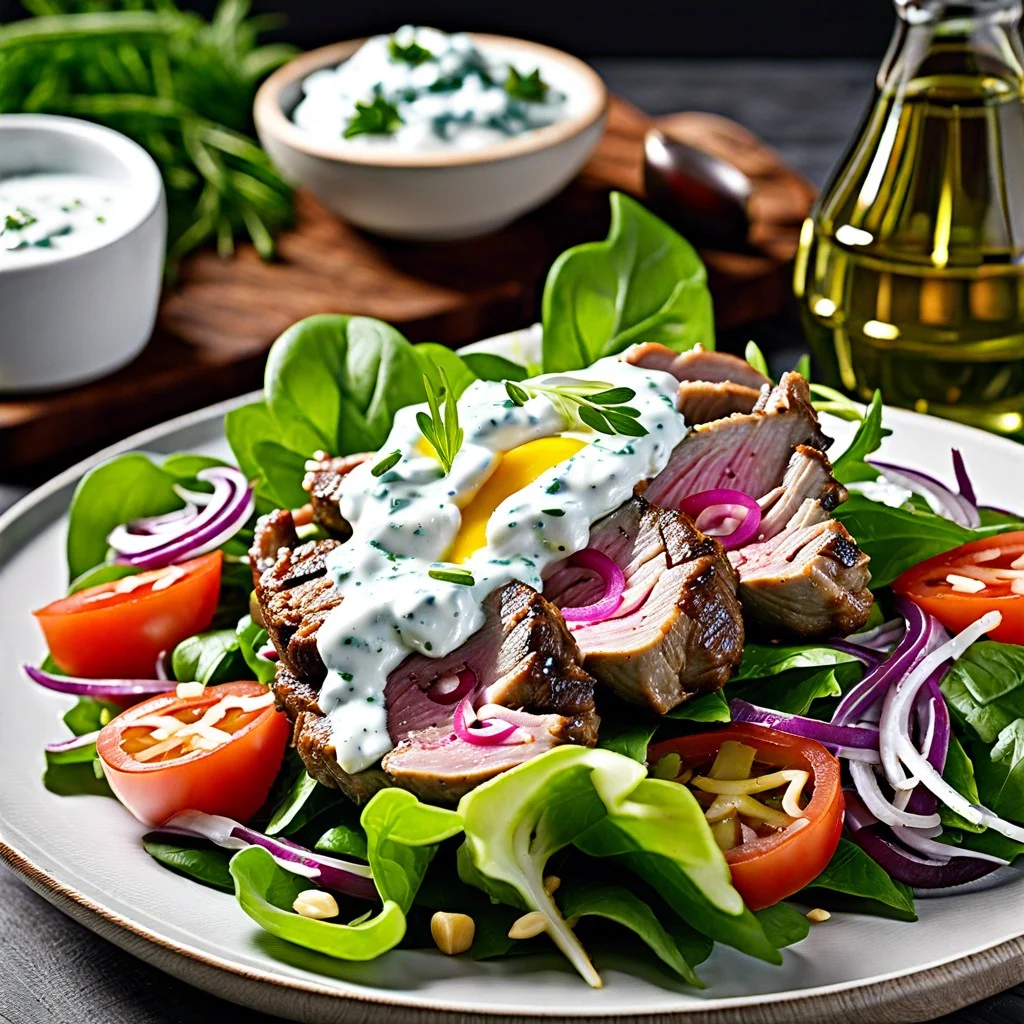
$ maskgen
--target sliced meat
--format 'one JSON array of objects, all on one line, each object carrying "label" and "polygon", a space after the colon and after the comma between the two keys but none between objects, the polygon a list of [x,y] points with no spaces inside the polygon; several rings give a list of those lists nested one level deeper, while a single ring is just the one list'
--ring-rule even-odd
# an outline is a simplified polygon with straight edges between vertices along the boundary
[{"label": "sliced meat", "polygon": [[486,703],[533,712],[554,713],[565,718],[561,732],[572,742],[590,746],[596,742],[598,720],[594,706],[594,679],[582,668],[579,650],[555,606],[526,584],[514,581],[493,592],[484,603],[485,623],[466,643],[447,656],[435,659],[416,654],[409,657],[390,675],[384,693],[391,739],[398,744],[414,731],[451,722],[454,707],[433,701],[426,693],[435,682],[468,668],[476,676],[475,704]]},{"label": "sliced meat", "polygon": [[396,784],[411,791],[420,799],[427,802],[453,805],[466,793],[489,779],[561,744],[573,741],[566,731],[565,723],[569,720],[557,715],[516,716],[523,723],[518,727],[527,741],[508,745],[476,746],[464,742],[457,737],[449,726],[432,726],[417,732],[385,756],[382,766]]},{"label": "sliced meat", "polygon": [[750,495],[764,495],[781,483],[795,445],[806,445],[824,452],[831,442],[821,433],[806,381],[798,374],[786,372],[777,386],[759,401],[757,410],[749,414],[739,414],[697,426],[677,445],[667,465],[643,493],[651,503],[675,508],[688,495],[715,488],[739,489]]},{"label": "sliced meat", "polygon": [[[573,627],[572,632],[583,653],[586,671],[627,700],[648,706],[661,715],[698,694],[717,690],[726,682],[742,657],[744,631],[737,591],[737,577],[718,542],[701,534],[687,517],[676,511],[655,507],[637,496],[592,527],[589,545],[614,559],[626,576],[626,588],[619,616],[596,624]],[[590,573],[565,563],[554,571],[546,583],[545,594],[561,606],[581,606],[596,600],[603,585]]]},{"label": "sliced meat", "polygon": [[679,384],[677,396],[677,407],[687,423],[691,425],[709,422],[737,413],[750,414],[762,396],[760,391],[743,385],[726,382],[684,381]]},{"label": "sliced meat", "polygon": [[762,512],[762,517],[758,540],[769,540],[784,530],[808,499],[817,502],[824,513],[830,513],[848,498],[847,489],[832,477],[832,467],[826,455],[817,449],[804,445],[798,445],[790,459],[781,485],[759,499]]},{"label": "sliced meat", "polygon": [[[256,594],[262,619],[283,664],[293,675],[317,686],[323,681],[326,671],[316,646],[316,632],[328,614],[339,603],[340,598],[326,572],[326,558],[341,543],[333,538],[278,548],[275,561],[261,572],[256,583]],[[288,510],[277,510],[272,521],[258,524],[250,557],[256,561],[260,552],[269,547],[268,534],[274,530],[274,540],[284,536],[292,519]],[[292,524],[291,531],[294,540],[298,540]]]},{"label": "sliced meat", "polygon": [[254,541],[249,553],[250,561],[254,576],[254,581],[258,581],[259,575],[268,568],[273,565],[282,549],[289,549],[295,547],[300,543],[291,511],[278,509],[259,518],[254,531]]},{"label": "sliced meat", "polygon": [[356,804],[364,804],[378,791],[392,784],[390,778],[378,767],[355,774],[346,773],[338,763],[331,735],[330,723],[323,715],[317,700],[317,691],[308,683],[295,678],[282,663],[277,669],[274,685],[275,698],[293,722],[293,743],[310,775],[326,787],[340,790]]},{"label": "sliced meat", "polygon": [[307,471],[302,483],[302,488],[309,493],[314,521],[342,540],[348,539],[352,532],[351,526],[340,513],[339,503],[343,478],[355,468],[372,457],[374,453],[365,453],[333,458],[322,452],[317,452],[313,461],[307,463]]},{"label": "sliced meat", "polygon": [[739,573],[739,593],[745,612],[772,636],[791,635],[808,638],[848,634],[864,627],[874,599],[867,588],[870,578],[867,558],[840,523],[829,519],[820,502],[807,499],[784,530],[770,540],[748,545],[728,556]]},{"label": "sliced meat", "polygon": [[681,381],[730,382],[760,391],[763,386],[772,384],[770,380],[744,360],[733,355],[704,349],[700,344],[687,351],[679,353],[659,343],[643,343],[635,346],[626,353],[626,362],[648,369],[660,370],[671,374]]}]

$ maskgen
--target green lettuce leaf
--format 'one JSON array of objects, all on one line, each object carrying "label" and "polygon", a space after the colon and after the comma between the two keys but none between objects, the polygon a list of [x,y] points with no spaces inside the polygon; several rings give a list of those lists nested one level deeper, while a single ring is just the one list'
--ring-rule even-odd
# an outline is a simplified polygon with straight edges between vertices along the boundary
[{"label": "green lettuce leaf", "polygon": [[747,679],[769,678],[794,669],[820,668],[858,661],[854,656],[831,647],[811,644],[793,645],[768,645],[748,642],[744,648],[742,661],[731,683]]},{"label": "green lettuce leaf", "polygon": [[229,893],[234,893],[234,886],[228,865],[231,858],[230,851],[177,837],[173,841],[157,832],[143,836],[142,844],[147,853],[160,863],[174,871],[202,884]]},{"label": "green lettuce leaf", "polygon": [[178,644],[174,649],[171,660],[174,677],[179,681],[196,681],[208,686],[242,678],[246,675],[244,659],[239,648],[238,638],[234,629],[224,629],[211,631],[190,637]]},{"label": "green lettuce leaf", "polygon": [[97,757],[95,743],[91,743],[85,746],[59,752],[45,751],[46,767],[43,776],[44,787],[49,791],[61,796],[86,795],[114,796],[104,776]]},{"label": "green lettuce leaf", "polygon": [[867,411],[850,444],[833,462],[833,475],[843,484],[865,479],[875,479],[879,474],[878,470],[866,463],[867,456],[878,450],[886,437],[891,435],[892,431],[882,426],[883,407],[881,391],[876,390]]},{"label": "green lettuce leaf", "polygon": [[406,932],[405,916],[397,903],[388,900],[377,914],[357,924],[344,924],[306,918],[294,912],[293,903],[299,894],[311,888],[310,880],[282,869],[265,849],[255,846],[238,851],[231,860],[229,867],[237,900],[244,911],[267,932],[292,943],[342,960],[363,961],[375,959],[400,943]]},{"label": "green lettuce leaf", "polygon": [[666,717],[673,719],[705,723],[729,722],[731,718],[728,701],[722,691],[717,691],[680,705],[668,713]]},{"label": "green lettuce leaf", "polygon": [[79,697],[75,704],[63,716],[63,720],[74,736],[81,736],[99,730],[120,713],[122,708],[110,702],[100,701],[90,697]]},{"label": "green lettuce leaf", "polygon": [[853,842],[843,837],[825,870],[800,894],[800,900],[816,904],[824,902],[841,909],[857,912],[871,913],[907,921],[917,920],[911,888],[893,879],[870,857]]},{"label": "green lettuce leaf", "polygon": [[958,724],[986,744],[994,744],[1001,733],[1024,714],[1024,647],[984,640],[975,643],[953,664],[941,683],[942,691]]},{"label": "green lettuce leaf", "polygon": [[563,253],[551,267],[545,285],[542,306],[544,371],[553,372],[579,369],[604,356],[615,354],[638,341],[660,342],[681,352],[698,343],[714,348],[713,309],[704,266],[692,246],[639,203],[615,191],[611,195],[611,228],[605,241],[581,244]]},{"label": "green lettuce leaf", "polygon": [[[612,751],[565,746],[548,752],[478,787],[459,802],[467,839],[459,852],[459,876],[502,902],[545,915],[549,936],[591,986],[600,986],[601,979],[543,883],[545,867],[551,856],[573,843],[590,855],[658,860],[663,878],[657,888],[690,925],[706,933],[709,915],[741,921],[746,913],[763,946],[769,946],[756,920],[746,912],[738,893],[731,886],[727,867],[696,801],[685,787],[645,779],[646,771],[640,763]],[[685,910],[706,912],[703,920],[682,911],[664,890],[674,887],[691,895]],[[775,960],[778,954],[772,946],[766,956]]]}]

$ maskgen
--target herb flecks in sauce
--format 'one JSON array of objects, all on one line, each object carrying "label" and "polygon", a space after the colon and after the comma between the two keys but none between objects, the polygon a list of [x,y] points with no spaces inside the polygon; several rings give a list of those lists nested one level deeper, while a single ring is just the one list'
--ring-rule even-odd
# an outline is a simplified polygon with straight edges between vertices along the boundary
[{"label": "herb flecks in sauce", "polygon": [[548,84],[542,80],[539,68],[525,75],[521,74],[514,67],[510,67],[504,86],[506,93],[513,98],[527,102],[542,102],[547,94],[549,89]]},{"label": "herb flecks in sauce", "polygon": [[[544,571],[588,544],[591,525],[629,499],[636,484],[659,473],[687,429],[666,396],[674,397],[678,384],[670,375],[633,366],[613,357],[574,373],[572,387],[584,391],[592,409],[613,410],[628,390],[635,414],[619,414],[651,432],[635,438],[583,430],[541,391],[519,404],[509,401],[504,383],[476,381],[458,398],[457,425],[463,436],[446,474],[423,444],[422,420],[443,437],[449,393],[436,395],[433,419],[427,406],[401,408],[379,456],[355,468],[343,479],[339,510],[354,529],[351,539],[330,553],[326,568],[342,599],[318,631],[317,646],[329,671],[320,696],[341,767],[350,772],[370,767],[392,747],[382,693],[388,676],[413,652],[437,658],[449,655],[483,626],[483,604],[490,593],[516,579],[541,591]],[[406,454],[387,474],[387,486],[372,474],[373,467],[395,450]],[[566,378],[550,374],[520,383],[521,389],[558,388]],[[488,487],[495,503],[470,507]]]},{"label": "herb flecks in sauce", "polygon": [[355,112],[349,121],[343,133],[345,138],[353,138],[364,134],[387,135],[392,133],[404,122],[396,106],[378,94],[370,103],[355,102]]}]

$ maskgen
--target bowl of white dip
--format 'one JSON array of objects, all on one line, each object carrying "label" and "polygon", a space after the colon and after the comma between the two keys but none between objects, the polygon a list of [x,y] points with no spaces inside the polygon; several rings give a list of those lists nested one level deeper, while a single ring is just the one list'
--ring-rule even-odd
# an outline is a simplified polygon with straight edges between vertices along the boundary
[{"label": "bowl of white dip", "polygon": [[475,33],[446,34],[433,29],[405,26],[393,34],[345,42],[306,53],[278,70],[262,85],[255,100],[255,120],[261,143],[284,175],[313,193],[339,216],[359,227],[389,237],[422,240],[466,239],[493,231],[551,198],[572,179],[589,157],[603,130],[609,96],[599,76],[586,63],[555,49],[518,39]]},{"label": "bowl of white dip", "polygon": [[134,142],[112,130],[79,120],[54,115],[0,115],[0,392],[53,390],[103,376],[132,360],[146,344],[153,328],[161,287],[166,236],[166,211],[161,176],[152,158]]}]

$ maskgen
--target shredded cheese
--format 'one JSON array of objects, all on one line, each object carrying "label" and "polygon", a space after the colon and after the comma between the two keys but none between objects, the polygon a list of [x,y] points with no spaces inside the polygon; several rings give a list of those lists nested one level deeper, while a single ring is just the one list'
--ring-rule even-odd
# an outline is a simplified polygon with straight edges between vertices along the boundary
[{"label": "shredded cheese", "polygon": [[953,591],[960,593],[976,594],[986,589],[986,583],[980,580],[953,573],[949,573],[946,577],[946,582],[950,584]]}]

